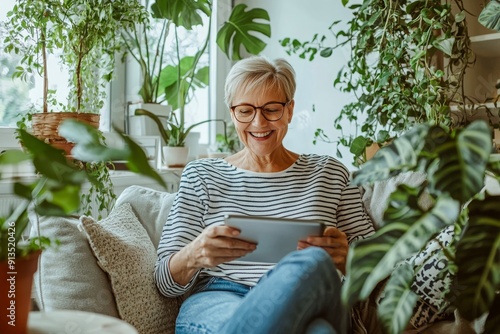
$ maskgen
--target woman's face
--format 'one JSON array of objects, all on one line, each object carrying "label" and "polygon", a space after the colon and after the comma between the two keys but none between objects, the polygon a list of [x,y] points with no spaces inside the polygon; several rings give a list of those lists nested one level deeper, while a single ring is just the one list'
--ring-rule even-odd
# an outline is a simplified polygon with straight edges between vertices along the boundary
[{"label": "woman's face", "polygon": [[[255,117],[250,123],[242,123],[235,119],[233,112],[231,112],[231,117],[241,141],[245,146],[249,150],[256,155],[264,157],[271,154],[277,149],[282,147],[282,142],[288,130],[288,125],[291,121],[293,113],[294,103],[293,100],[284,107],[284,113],[281,119],[277,121],[268,121],[262,115],[262,109],[257,109]],[[267,89],[264,91],[246,92],[243,94],[239,93],[235,95],[232,105],[249,104],[258,107],[262,106],[270,102],[287,102],[283,93],[276,92]]]}]

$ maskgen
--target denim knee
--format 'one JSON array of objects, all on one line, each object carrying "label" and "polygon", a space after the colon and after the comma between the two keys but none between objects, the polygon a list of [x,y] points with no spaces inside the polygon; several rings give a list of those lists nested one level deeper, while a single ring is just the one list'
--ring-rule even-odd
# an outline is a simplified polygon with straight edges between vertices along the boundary
[{"label": "denim knee", "polygon": [[326,320],[323,318],[315,318],[309,325],[306,330],[305,334],[336,334],[336,332],[332,325]]},{"label": "denim knee", "polygon": [[333,261],[327,252],[323,249],[319,247],[310,247],[303,250],[297,251],[291,253],[281,261],[285,263],[295,263],[300,266],[301,271],[306,275],[309,275],[313,273],[317,273],[321,275],[331,276],[331,274],[337,275],[335,265]]}]

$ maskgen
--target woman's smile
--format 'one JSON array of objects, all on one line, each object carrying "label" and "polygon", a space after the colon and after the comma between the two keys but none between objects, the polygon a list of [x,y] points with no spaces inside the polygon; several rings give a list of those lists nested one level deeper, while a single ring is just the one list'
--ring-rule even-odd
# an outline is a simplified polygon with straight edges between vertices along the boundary
[{"label": "woman's smile", "polygon": [[273,131],[268,131],[264,132],[249,132],[251,136],[255,137],[256,138],[264,138],[270,136]]}]

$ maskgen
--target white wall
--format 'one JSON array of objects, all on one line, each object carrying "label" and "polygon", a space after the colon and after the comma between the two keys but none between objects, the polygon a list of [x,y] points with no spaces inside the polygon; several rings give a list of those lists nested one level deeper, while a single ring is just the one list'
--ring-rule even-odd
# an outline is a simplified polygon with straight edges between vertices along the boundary
[{"label": "white wall", "polygon": [[[282,57],[288,60],[296,70],[297,80],[297,90],[295,98],[295,114],[285,141],[286,147],[298,153],[314,153],[336,155],[336,144],[329,144],[322,142],[313,145],[314,133],[317,128],[322,128],[332,140],[336,140],[340,134],[333,126],[333,122],[343,106],[354,98],[333,88],[333,82],[338,72],[347,62],[349,55],[348,50],[336,49],[330,58],[323,58],[318,55],[312,62],[300,58],[296,55],[288,56],[279,41],[286,37],[296,38],[301,41],[310,40],[315,33],[327,35],[330,41],[334,43],[334,37],[328,29],[332,22],[339,20],[346,22],[350,15],[350,11],[343,7],[340,0],[241,0],[236,3],[246,3],[250,8],[257,7],[264,8],[269,12],[271,23],[271,39],[262,54],[270,58]],[[342,148],[342,161],[348,168],[352,169],[352,156],[347,149]],[[349,133],[349,129],[343,129],[344,133]],[[311,111],[314,104],[316,112]]]}]

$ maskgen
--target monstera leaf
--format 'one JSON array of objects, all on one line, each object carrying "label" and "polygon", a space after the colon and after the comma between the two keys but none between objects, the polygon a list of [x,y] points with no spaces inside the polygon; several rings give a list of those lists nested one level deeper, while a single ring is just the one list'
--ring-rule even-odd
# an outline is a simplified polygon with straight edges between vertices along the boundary
[{"label": "monstera leaf", "polygon": [[192,0],[188,1],[184,0],[157,0],[151,7],[154,18],[165,19],[171,20],[176,26],[181,26],[189,30],[194,26],[203,24],[203,17],[199,14],[204,13],[207,17],[211,15],[211,3],[207,0]]},{"label": "monstera leaf", "polygon": [[[194,64],[197,58],[194,56],[186,56],[181,59],[180,66],[169,65],[162,69],[160,76],[160,81],[159,85],[160,89],[165,95],[168,104],[172,106],[172,110],[176,110],[180,107],[179,100],[184,104],[189,103],[195,89],[207,87],[209,82],[209,70],[208,66],[200,67],[194,74],[191,72],[195,70]],[[178,73],[180,73],[179,81],[178,80]]]},{"label": "monstera leaf", "polygon": [[263,9],[257,8],[246,11],[247,5],[241,4],[234,7],[228,21],[222,26],[217,35],[217,44],[230,60],[238,60],[242,58],[240,54],[241,46],[245,47],[246,51],[252,54],[259,54],[267,44],[253,34],[260,33],[270,38],[271,32],[270,24],[257,22],[255,20],[260,20],[270,22],[269,14]]},{"label": "monstera leaf", "polygon": [[488,28],[493,30],[500,31],[500,0],[490,0],[480,14],[478,18],[479,23]]}]

